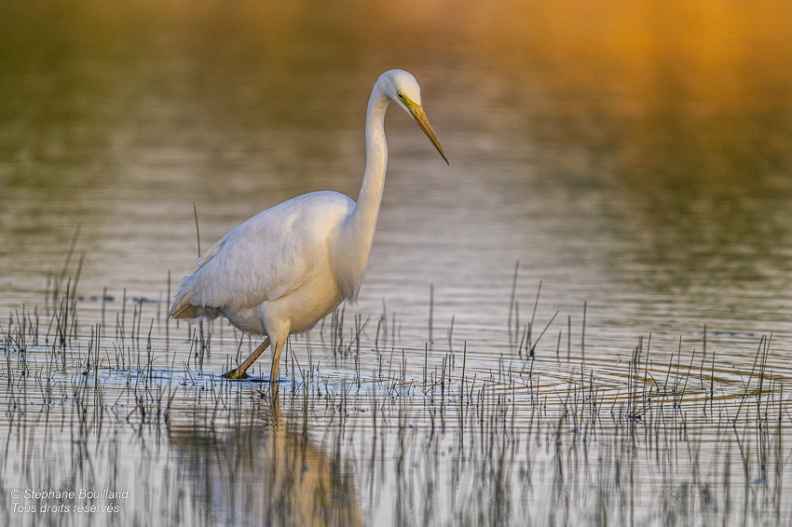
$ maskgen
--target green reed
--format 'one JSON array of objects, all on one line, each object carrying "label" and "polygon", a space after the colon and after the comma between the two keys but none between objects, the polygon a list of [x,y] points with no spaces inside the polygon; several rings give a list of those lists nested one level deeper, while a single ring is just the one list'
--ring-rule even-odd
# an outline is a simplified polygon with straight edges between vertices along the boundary
[{"label": "green reed", "polygon": [[[218,322],[187,326],[163,320],[164,302],[102,293],[99,313],[90,314],[91,301],[81,301],[67,279],[45,309],[22,307],[11,312],[0,327],[3,380],[0,475],[4,487],[131,487],[117,523],[254,524],[263,517],[283,526],[310,520],[301,496],[311,496],[328,525],[391,523],[402,525],[685,525],[699,521],[724,525],[787,524],[792,518],[792,503],[783,490],[790,475],[788,435],[791,422],[784,374],[774,372],[773,336],[760,336],[752,362],[744,368],[722,364],[726,355],[704,329],[701,340],[662,350],[650,335],[639,339],[621,364],[602,360],[586,343],[587,303],[583,305],[582,327],[574,328],[571,315],[558,335],[555,357],[539,354],[538,342],[553,327],[557,311],[539,332],[533,329],[542,316],[537,289],[530,323],[520,324],[516,268],[505,344],[492,350],[471,346],[453,347],[454,318],[447,332],[449,342],[402,342],[395,313],[385,310],[376,318],[341,310],[310,334],[293,338],[286,351],[286,379],[276,399],[258,382],[229,382],[216,378],[252,341]],[[46,522],[15,515],[6,496],[1,521],[34,525]],[[437,334],[435,311],[438,300],[430,289],[429,327]],[[64,525],[81,524],[79,516],[61,516]],[[565,331],[567,360],[559,360]]]}]

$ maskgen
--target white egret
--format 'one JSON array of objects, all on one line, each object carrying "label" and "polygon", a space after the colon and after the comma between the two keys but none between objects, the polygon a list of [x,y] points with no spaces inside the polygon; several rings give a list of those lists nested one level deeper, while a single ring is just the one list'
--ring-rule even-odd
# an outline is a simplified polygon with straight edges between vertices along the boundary
[{"label": "white egret", "polygon": [[280,356],[289,335],[308,330],[346,300],[356,301],[371,249],[384,186],[388,158],[384,121],[387,106],[392,101],[411,115],[448,164],[447,158],[422,108],[419,84],[411,74],[402,70],[392,70],[381,75],[375,84],[368,104],[365,129],[366,159],[365,173],[357,202],[342,194],[330,191],[314,192],[293,198],[256,215],[227,233],[199,259],[198,268],[183,280],[170,309],[170,315],[176,319],[213,319],[222,315],[241,331],[267,337],[239,367],[224,374],[227,379],[247,378],[246,371],[268,346],[272,345],[273,353],[270,381],[277,382]]}]

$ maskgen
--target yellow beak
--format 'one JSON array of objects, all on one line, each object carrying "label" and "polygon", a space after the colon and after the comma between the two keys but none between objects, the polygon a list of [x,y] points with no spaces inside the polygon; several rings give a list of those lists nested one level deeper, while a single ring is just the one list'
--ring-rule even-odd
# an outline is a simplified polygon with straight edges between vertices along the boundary
[{"label": "yellow beak", "polygon": [[447,164],[450,164],[446,155],[426,115],[421,106],[415,105],[416,106],[410,105],[408,107],[411,114],[419,126],[436,148]]}]

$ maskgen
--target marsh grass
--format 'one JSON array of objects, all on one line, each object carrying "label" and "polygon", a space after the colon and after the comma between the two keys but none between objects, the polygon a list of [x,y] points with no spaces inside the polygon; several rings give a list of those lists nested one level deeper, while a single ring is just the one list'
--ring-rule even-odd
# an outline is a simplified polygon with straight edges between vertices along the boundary
[{"label": "marsh grass", "polygon": [[[452,318],[446,347],[437,339],[434,290],[430,290],[429,340],[419,345],[401,341],[396,315],[383,308],[377,320],[340,309],[311,333],[290,340],[277,399],[264,382],[227,382],[216,377],[257,343],[222,324],[178,325],[165,319],[165,301],[109,295],[89,299],[76,295],[77,279],[49,283],[44,308],[19,306],[0,325],[2,398],[0,488],[0,523],[11,525],[247,524],[306,525],[791,525],[792,499],[785,490],[792,451],[785,439],[792,423],[785,387],[791,370],[775,360],[771,335],[759,337],[753,359],[742,365],[725,364],[723,348],[706,328],[690,349],[681,337],[675,350],[656,349],[651,335],[640,339],[624,361],[585,352],[585,303],[580,327],[573,327],[571,315],[553,343],[544,342],[559,314],[543,315],[538,286],[529,322],[520,322],[516,268],[503,347],[473,350],[466,342],[454,346]],[[14,499],[13,489],[94,491],[95,498]],[[76,513],[77,507],[94,505],[104,512]],[[113,499],[100,493],[106,489],[119,493]],[[71,512],[39,511],[56,506]]]}]

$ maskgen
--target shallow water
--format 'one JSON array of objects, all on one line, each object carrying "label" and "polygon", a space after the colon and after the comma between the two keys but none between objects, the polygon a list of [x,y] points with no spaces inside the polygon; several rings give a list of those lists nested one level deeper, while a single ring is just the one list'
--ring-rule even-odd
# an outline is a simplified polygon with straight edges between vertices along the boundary
[{"label": "shallow water", "polygon": [[[333,522],[342,524],[561,523],[623,521],[634,524],[685,523],[698,513],[734,525],[744,522],[789,524],[791,505],[780,496],[788,469],[788,356],[792,342],[792,128],[790,54],[782,1],[758,10],[709,1],[694,9],[676,2],[660,13],[644,3],[629,11],[574,3],[384,6],[319,13],[308,3],[268,10],[245,2],[232,9],[206,1],[189,9],[178,2],[124,4],[112,9],[88,0],[35,6],[13,1],[0,25],[0,231],[0,308],[4,311],[6,436],[2,489],[130,487],[117,523],[157,519],[209,524],[270,515],[272,524],[310,524],[295,497],[306,492],[329,504]],[[292,342],[276,411],[258,383],[223,384],[212,377],[257,344],[216,323],[206,352],[188,327],[164,321],[167,300],[196,258],[195,205],[202,249],[252,214],[303,192],[330,188],[356,197],[363,166],[362,126],[366,100],[377,74],[391,67],[405,67],[419,78],[427,113],[452,162],[448,167],[401,112],[388,116],[390,166],[377,235],[359,303]],[[296,463],[319,467],[310,482],[279,484],[280,496],[268,485]],[[74,338],[56,346],[56,327],[70,327]],[[72,314],[60,304],[67,287],[74,300]],[[70,521],[103,524],[94,512]],[[99,359],[87,359],[100,331]],[[673,463],[670,471],[650,459],[664,456]],[[169,418],[143,411],[154,402]],[[13,500],[5,496],[3,514],[10,518]],[[629,465],[629,484],[617,479]],[[628,443],[637,457],[624,458]]]}]

